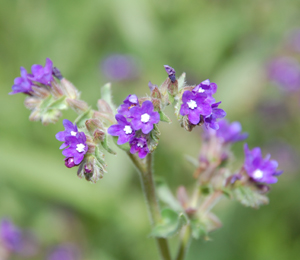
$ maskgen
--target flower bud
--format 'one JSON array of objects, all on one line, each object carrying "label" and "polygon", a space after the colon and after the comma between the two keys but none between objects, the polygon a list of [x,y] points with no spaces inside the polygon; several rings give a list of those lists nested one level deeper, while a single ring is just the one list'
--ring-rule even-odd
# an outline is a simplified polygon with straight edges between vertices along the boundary
[{"label": "flower bud", "polygon": [[64,94],[62,89],[60,85],[61,84],[59,84],[55,81],[53,80],[51,83],[51,92],[54,97],[59,98],[63,96]]},{"label": "flower bud", "polygon": [[57,67],[53,67],[52,71],[52,75],[58,79],[58,80],[62,80],[63,78],[63,77],[60,71]]},{"label": "flower bud", "polygon": [[73,84],[64,78],[63,79],[62,77],[61,82],[62,89],[67,97],[71,99],[77,99],[79,97],[79,93],[78,91]]},{"label": "flower bud", "polygon": [[99,99],[97,103],[97,105],[99,112],[107,113],[108,114],[113,115],[113,111],[111,107],[105,100],[101,99]]},{"label": "flower bud", "polygon": [[43,99],[46,99],[50,94],[49,90],[45,89],[47,88],[42,87],[32,86],[33,93],[32,93],[33,95]]},{"label": "flower bud", "polygon": [[79,100],[67,98],[66,101],[69,106],[78,113],[80,113],[84,112],[88,110],[88,104],[85,102],[81,100]]},{"label": "flower bud", "polygon": [[106,166],[104,165],[103,165],[96,159],[94,155],[89,155],[88,157],[87,155],[80,165],[77,172],[78,177],[83,178],[83,177],[88,181],[92,181],[90,182],[96,183],[99,179],[103,178],[103,176],[106,171],[104,167]]},{"label": "flower bud", "polygon": [[156,111],[160,111],[161,109],[161,101],[157,98],[152,98],[151,100],[153,104],[155,112]]},{"label": "flower bud", "polygon": [[71,168],[75,166],[76,166],[74,162],[74,158],[72,157],[67,158],[63,159],[65,160],[65,166],[69,168]]},{"label": "flower bud", "polygon": [[154,98],[160,99],[162,98],[162,94],[161,94],[160,90],[159,90],[157,85],[153,85],[150,80],[148,84],[148,85],[150,89],[151,93],[151,97]]},{"label": "flower bud", "polygon": [[31,96],[29,97],[27,97],[24,102],[25,107],[31,110],[35,108],[40,105],[40,104],[42,100],[38,98]]}]

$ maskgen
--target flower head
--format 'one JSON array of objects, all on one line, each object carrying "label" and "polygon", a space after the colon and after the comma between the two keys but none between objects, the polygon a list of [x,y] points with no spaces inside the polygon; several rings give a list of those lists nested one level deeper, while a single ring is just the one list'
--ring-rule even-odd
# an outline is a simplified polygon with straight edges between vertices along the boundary
[{"label": "flower head", "polygon": [[232,122],[231,124],[225,119],[223,119],[218,122],[219,126],[219,128],[216,132],[216,136],[220,139],[221,139],[223,143],[234,143],[236,142],[245,140],[248,136],[248,134],[246,133],[241,133],[242,129],[241,124],[238,122]]},{"label": "flower head", "polygon": [[222,109],[218,108],[218,107],[221,102],[219,102],[211,105],[212,111],[211,115],[208,115],[210,116],[204,118],[204,121],[206,126],[216,130],[220,127],[219,126],[217,122],[217,118],[218,119],[222,118],[226,116],[226,112]]},{"label": "flower head", "polygon": [[66,137],[71,136],[76,136],[78,134],[78,130],[76,124],[72,125],[74,124],[70,121],[66,119],[64,119],[63,122],[64,128],[65,126],[65,131],[58,132],[55,137],[58,141],[65,142],[61,145],[60,149],[63,149],[67,147],[68,146],[66,142]]},{"label": "flower head", "polygon": [[11,222],[7,219],[3,219],[0,224],[0,239],[4,246],[9,250],[14,251],[18,251],[21,245],[21,232],[18,228],[14,226],[12,222]]},{"label": "flower head", "polygon": [[145,137],[140,137],[138,138],[133,138],[130,142],[130,153],[134,154],[138,152],[138,156],[142,159],[146,157],[146,156],[149,152],[149,147],[148,149],[147,141]]},{"label": "flower head", "polygon": [[182,98],[182,102],[183,102],[181,106],[180,113],[183,116],[188,115],[188,119],[192,124],[197,125],[200,121],[200,116],[208,116],[212,113],[212,109],[209,102],[207,100],[206,102],[207,95],[203,93],[197,93],[186,90],[183,94]]},{"label": "flower head", "polygon": [[129,141],[135,135],[135,131],[133,129],[131,125],[131,123],[129,123],[123,115],[119,114],[118,113],[115,117],[118,123],[118,124],[110,126],[107,131],[108,133],[109,134],[115,136],[119,136],[117,143],[119,145],[121,145]]},{"label": "flower head", "polygon": [[203,81],[195,87],[194,86],[193,92],[196,93],[203,93],[207,94],[207,101],[211,102],[209,103],[214,103],[215,101],[212,95],[216,93],[217,89],[217,84],[215,83],[211,83],[209,79]]},{"label": "flower head", "polygon": [[139,104],[137,96],[133,94],[126,97],[126,98],[123,102],[123,104],[119,106],[117,110],[119,114],[120,114],[128,118],[131,114],[130,113],[130,109],[137,106],[139,107]]},{"label": "flower head", "polygon": [[53,69],[53,63],[48,57],[46,60],[46,63],[44,67],[41,65],[36,64],[31,67],[32,73],[34,75],[29,75],[29,77],[28,77],[30,80],[38,82],[42,84],[51,86],[51,81],[53,81],[52,71]]},{"label": "flower head", "polygon": [[24,93],[30,95],[30,92],[34,91],[32,89],[33,83],[28,78],[28,74],[25,68],[22,67],[20,68],[21,72],[21,77],[19,77],[15,78],[14,83],[14,85],[12,86],[12,90],[14,90],[8,94],[12,95],[10,94]]},{"label": "flower head", "polygon": [[64,150],[63,150],[62,154],[68,158],[73,158],[74,160],[74,164],[76,165],[80,164],[84,157],[88,149],[88,145],[86,143],[86,137],[84,133],[83,132],[79,132],[76,136],[66,136],[65,141],[66,139],[66,143],[69,147]]},{"label": "flower head", "polygon": [[174,68],[171,67],[167,65],[164,65],[164,67],[172,83],[174,83],[176,80],[175,73],[176,73],[174,69]]},{"label": "flower head", "polygon": [[151,132],[153,128],[153,124],[157,124],[160,120],[160,117],[158,112],[154,111],[154,107],[152,102],[148,100],[144,102],[143,103],[141,107],[133,107],[130,111],[132,119],[133,118],[131,123],[134,130],[138,130],[141,129],[144,134],[147,134]]},{"label": "flower head", "polygon": [[258,147],[252,149],[252,151],[248,149],[248,145],[246,143],[244,146],[245,158],[244,167],[246,171],[249,176],[254,182],[261,183],[271,184],[277,182],[277,178],[275,176],[282,174],[282,171],[277,171],[278,163],[274,160],[270,160],[270,155],[268,155],[263,159],[261,152],[261,149]]}]

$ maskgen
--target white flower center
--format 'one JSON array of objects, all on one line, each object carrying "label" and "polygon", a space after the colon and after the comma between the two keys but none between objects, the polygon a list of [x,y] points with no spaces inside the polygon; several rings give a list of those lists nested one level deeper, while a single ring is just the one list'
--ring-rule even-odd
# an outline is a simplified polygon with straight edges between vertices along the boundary
[{"label": "white flower center", "polygon": [[132,132],[132,128],[128,125],[126,125],[123,130],[125,130],[123,131],[127,134],[131,134]]},{"label": "white flower center", "polygon": [[71,135],[74,136],[76,136],[77,132],[71,131]]},{"label": "white flower center", "polygon": [[255,170],[253,174],[253,178],[257,179],[261,179],[263,177],[263,173],[260,169],[256,169],[258,170]]},{"label": "white flower center", "polygon": [[187,103],[190,109],[195,109],[197,107],[197,103],[193,100],[191,100],[188,102]]},{"label": "white flower center", "polygon": [[139,142],[138,141],[137,146],[142,148],[144,145],[143,143]]},{"label": "white flower center", "polygon": [[145,123],[149,122],[150,116],[150,115],[146,113],[142,115],[141,116],[141,120],[144,124]]},{"label": "white flower center", "polygon": [[204,89],[200,87],[198,91],[200,93],[202,93],[206,91]]},{"label": "white flower center", "polygon": [[81,144],[77,144],[76,149],[79,153],[84,152],[85,146],[84,144],[80,143]]}]

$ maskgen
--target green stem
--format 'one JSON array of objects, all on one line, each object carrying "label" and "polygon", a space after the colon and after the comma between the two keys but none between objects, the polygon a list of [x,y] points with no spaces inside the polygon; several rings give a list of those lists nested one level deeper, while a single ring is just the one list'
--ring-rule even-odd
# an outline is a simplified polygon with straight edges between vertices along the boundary
[{"label": "green stem", "polygon": [[183,234],[181,238],[179,249],[176,259],[177,260],[184,260],[187,254],[189,247],[191,243],[191,228],[189,225],[185,227],[185,230],[183,230]]},{"label": "green stem", "polygon": [[[130,154],[132,153],[126,152],[136,167],[140,175],[142,187],[146,200],[148,208],[150,220],[153,227],[162,221],[161,216],[159,205],[156,197],[154,181],[153,182],[152,161],[152,154],[148,154],[146,158],[146,163],[144,163],[135,155]],[[171,257],[167,241],[165,238],[155,238],[162,258],[164,260],[171,260]]]}]

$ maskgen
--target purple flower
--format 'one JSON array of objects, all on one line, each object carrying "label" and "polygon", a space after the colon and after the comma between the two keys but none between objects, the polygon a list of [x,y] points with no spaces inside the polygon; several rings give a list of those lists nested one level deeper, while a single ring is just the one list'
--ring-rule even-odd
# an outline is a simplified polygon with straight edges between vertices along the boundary
[{"label": "purple flower", "polygon": [[10,95],[20,93],[24,93],[30,95],[30,92],[34,91],[32,89],[33,84],[28,78],[28,74],[25,68],[22,67],[20,68],[21,72],[21,77],[19,77],[15,78],[14,83],[14,84],[12,87],[12,89],[13,91],[9,93]]},{"label": "purple flower", "polygon": [[66,137],[71,136],[76,136],[78,134],[78,130],[76,124],[72,125],[74,124],[70,121],[66,119],[64,119],[63,122],[64,128],[65,126],[65,131],[58,132],[55,137],[58,141],[65,142],[61,145],[60,149],[63,149],[67,147],[69,145],[66,142]]},{"label": "purple flower", "polygon": [[149,149],[147,145],[147,141],[146,138],[142,137],[138,137],[140,138],[133,138],[130,142],[131,149],[130,147],[130,153],[134,154],[138,152],[138,156],[142,159],[146,157],[146,156],[149,152]]},{"label": "purple flower", "polygon": [[134,130],[138,130],[141,129],[144,134],[147,134],[151,132],[153,128],[153,124],[157,124],[160,120],[160,117],[158,112],[154,111],[154,107],[151,101],[148,100],[143,102],[142,107],[134,107],[130,109],[131,117],[133,118],[131,123]]},{"label": "purple flower", "polygon": [[74,164],[76,165],[80,164],[84,157],[88,149],[88,145],[86,143],[86,137],[84,133],[85,132],[80,132],[75,136],[66,136],[66,143],[69,147],[64,150],[63,150],[62,154],[68,158],[74,158]]},{"label": "purple flower", "polygon": [[108,134],[115,136],[119,136],[117,143],[119,145],[121,145],[129,141],[135,135],[135,131],[133,130],[131,125],[126,119],[123,115],[119,114],[118,113],[115,117],[118,123],[118,124],[110,126],[107,131],[108,131]]},{"label": "purple flower", "polygon": [[248,136],[248,134],[246,133],[241,133],[242,129],[241,124],[238,122],[232,122],[231,124],[225,119],[223,119],[218,122],[219,126],[219,128],[216,132],[216,136],[220,139],[221,139],[223,143],[234,143],[236,142],[245,140]]},{"label": "purple flower", "polygon": [[117,110],[119,114],[120,114],[128,118],[131,114],[130,113],[130,109],[136,106],[140,107],[139,106],[139,104],[137,96],[133,94],[126,97],[126,98],[123,102],[123,104],[119,106]]},{"label": "purple flower", "polygon": [[16,227],[7,219],[3,219],[0,224],[0,237],[1,241],[6,248],[11,251],[17,251],[20,249],[21,243],[21,231]]},{"label": "purple flower", "polygon": [[279,57],[281,58],[274,59],[269,65],[268,71],[269,77],[272,81],[274,81],[277,85],[285,90],[290,91],[294,91],[299,89],[300,87],[300,66],[297,60],[287,57]]},{"label": "purple flower", "polygon": [[216,120],[222,118],[226,116],[226,112],[222,109],[218,108],[218,107],[221,102],[219,102],[211,105],[212,111],[211,115],[207,117],[205,117],[204,121],[206,126],[216,130],[219,129],[219,125]]},{"label": "purple flower", "polygon": [[55,248],[53,250],[49,255],[47,259],[48,260],[79,260],[79,253],[77,249],[73,246],[69,245],[61,245],[63,246],[58,246]]},{"label": "purple flower", "polygon": [[253,181],[260,183],[272,184],[277,182],[277,178],[275,176],[282,174],[282,171],[276,171],[278,165],[277,161],[273,160],[270,160],[270,155],[266,155],[265,159],[262,158],[261,149],[258,147],[252,149],[252,151],[248,149],[248,145],[246,144],[244,145],[245,159],[244,168]]},{"label": "purple flower", "polygon": [[33,75],[31,75],[28,77],[30,80],[38,82],[42,84],[51,86],[51,81],[53,81],[52,71],[53,69],[53,63],[48,57],[46,60],[45,68],[41,65],[36,64],[31,67],[31,70]]},{"label": "purple flower", "polygon": [[138,76],[138,69],[137,62],[132,56],[128,55],[115,54],[106,58],[102,63],[102,70],[105,76],[111,80],[115,80],[118,81],[132,79]]},{"label": "purple flower", "polygon": [[209,102],[206,101],[207,95],[203,93],[195,93],[187,90],[183,93],[182,100],[183,104],[181,105],[180,114],[183,116],[188,115],[188,118],[191,123],[195,125],[199,123],[200,121],[200,115],[207,116],[208,116],[212,113],[212,109],[209,103]]},{"label": "purple flower", "polygon": [[172,83],[174,83],[176,80],[175,73],[176,73],[174,69],[174,68],[171,67],[167,65],[164,65],[164,67]]},{"label": "purple flower", "polygon": [[194,93],[203,93],[207,94],[207,101],[210,103],[214,103],[215,101],[212,95],[216,93],[217,89],[217,84],[215,83],[211,83],[209,79],[202,81],[201,83],[196,86],[193,90]]}]

